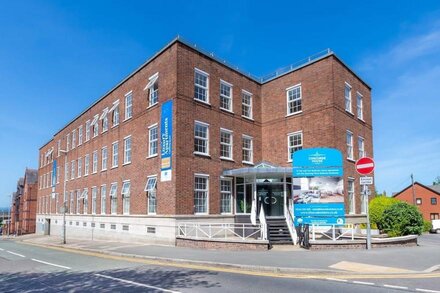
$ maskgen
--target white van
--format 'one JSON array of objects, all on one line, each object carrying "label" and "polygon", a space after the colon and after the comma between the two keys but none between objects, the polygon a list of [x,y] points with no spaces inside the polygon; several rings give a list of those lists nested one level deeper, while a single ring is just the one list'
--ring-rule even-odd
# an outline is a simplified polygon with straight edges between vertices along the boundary
[{"label": "white van", "polygon": [[432,220],[432,227],[430,231],[430,233],[440,233],[440,219],[436,219],[438,220]]}]

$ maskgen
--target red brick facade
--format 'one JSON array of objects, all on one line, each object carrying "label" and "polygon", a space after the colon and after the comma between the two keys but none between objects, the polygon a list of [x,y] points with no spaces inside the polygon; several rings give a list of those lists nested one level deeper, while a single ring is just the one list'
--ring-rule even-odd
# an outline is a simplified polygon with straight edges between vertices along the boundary
[{"label": "red brick facade", "polygon": [[[74,211],[76,208],[76,190],[88,189],[88,214],[92,213],[91,188],[96,186],[98,190],[96,211],[100,214],[100,187],[105,183],[108,197],[111,183],[118,182],[117,215],[123,215],[121,188],[124,180],[130,180],[130,215],[147,215],[147,195],[144,189],[148,176],[157,175],[157,216],[194,215],[194,174],[200,173],[209,175],[208,215],[220,214],[220,176],[224,170],[253,166],[242,162],[242,135],[252,136],[253,140],[253,163],[267,161],[280,166],[290,166],[288,159],[287,134],[296,131],[303,131],[303,148],[323,146],[337,148],[346,153],[346,130],[353,132],[355,160],[357,158],[357,136],[365,138],[365,150],[369,156],[373,156],[371,104],[370,88],[351,71],[333,54],[274,79],[263,83],[241,73],[176,39],[145,64],[63,128],[40,150],[38,214],[56,214],[62,204],[65,161],[69,163],[69,177],[66,183],[66,192],[75,191]],[[160,134],[160,106],[167,100],[173,100],[173,129],[172,180],[167,182],[160,181],[160,142],[158,156],[148,157],[148,127],[158,122]],[[100,119],[98,137],[93,137],[92,127],[89,141],[85,141],[86,122],[110,107],[119,98],[120,124],[112,127],[111,113],[109,113],[109,129],[103,133]],[[209,124],[209,156],[194,155],[194,124],[196,120]],[[194,100],[194,73],[195,67],[209,74],[209,104]],[[301,113],[286,117],[286,88],[301,83],[303,109]],[[352,97],[353,109],[356,114],[356,91],[363,95],[364,120],[360,120],[354,115],[344,111],[344,88],[345,82],[350,84],[353,93]],[[220,159],[220,127],[232,131],[233,145],[232,160]],[[219,108],[220,79],[232,84],[232,113]],[[148,93],[144,89],[150,77],[158,72],[159,103],[152,107],[148,107]],[[360,206],[358,176],[354,169],[354,161],[346,160],[344,166],[346,177],[353,177],[355,181],[356,213],[360,213]],[[242,116],[242,89],[252,94],[252,120]],[[54,198],[50,196],[52,190],[49,178],[54,158],[58,161],[59,175],[54,191],[60,195]],[[124,138],[131,135],[132,141],[132,158],[129,164],[122,164],[124,152]],[[125,95],[131,91],[133,99],[133,117],[124,121]],[[117,167],[112,168],[112,142],[119,142],[119,161]],[[76,141],[74,149],[71,142],[67,154],[58,151],[58,140],[63,151],[67,148],[67,133],[72,138],[72,131],[76,132]],[[101,170],[101,149],[107,146],[107,170]],[[92,174],[92,152],[98,151],[98,171]],[[90,170],[88,175],[84,176],[85,154],[90,155]],[[78,128],[83,127],[82,143],[78,145]],[[82,158],[82,175],[78,176],[78,158]],[[75,178],[71,179],[71,161],[75,161]],[[110,215],[110,199],[107,197],[106,215]]]},{"label": "red brick facade", "polygon": [[418,208],[422,214],[424,219],[428,221],[435,219],[440,219],[440,192],[433,189],[437,186],[433,186],[429,187],[415,181],[414,186],[414,193],[411,185],[401,191],[393,196],[397,199],[404,201],[410,204],[415,204]]}]

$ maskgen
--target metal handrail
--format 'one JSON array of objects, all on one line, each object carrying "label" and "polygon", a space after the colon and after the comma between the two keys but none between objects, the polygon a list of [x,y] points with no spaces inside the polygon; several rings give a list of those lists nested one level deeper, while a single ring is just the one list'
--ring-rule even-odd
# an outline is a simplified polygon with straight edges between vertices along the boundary
[{"label": "metal handrail", "polygon": [[291,201],[289,198],[289,201],[287,209],[288,210],[286,218],[286,222],[294,245],[298,244],[297,243],[297,236],[296,231],[294,228],[294,223],[292,211]]},{"label": "metal handrail", "polygon": [[265,228],[264,224],[259,224],[255,225],[249,224],[225,223],[193,223],[185,222],[183,223],[178,223],[176,232],[177,236],[184,238],[209,239],[214,239],[235,240],[239,239],[243,241],[254,238],[261,240],[266,240],[265,235]]},{"label": "metal handrail", "polygon": [[268,238],[267,223],[265,214],[263,206],[263,205],[261,202],[260,209],[259,218],[262,231],[262,238],[265,240],[269,239]]}]

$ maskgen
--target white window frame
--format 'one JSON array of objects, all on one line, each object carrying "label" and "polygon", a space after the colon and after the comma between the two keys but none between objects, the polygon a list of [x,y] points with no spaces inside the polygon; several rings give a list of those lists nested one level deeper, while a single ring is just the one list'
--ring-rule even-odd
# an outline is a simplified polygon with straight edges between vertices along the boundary
[{"label": "white window frame", "polygon": [[116,141],[112,143],[112,168],[114,168],[118,167],[119,155],[119,143],[120,142]]},{"label": "white window frame", "polygon": [[[132,136],[130,135],[128,136],[126,136],[123,141],[124,145],[124,152],[123,165],[126,165],[131,163],[132,155]],[[127,147],[127,143],[129,142],[129,147]]]},{"label": "white window frame", "polygon": [[84,188],[81,198],[83,199],[83,214],[88,214],[88,208],[89,204],[88,199],[88,188]]},{"label": "white window frame", "polygon": [[[233,197],[232,193],[233,189],[232,178],[228,178],[222,177],[220,179],[220,210],[221,214],[232,214],[233,212]],[[223,196],[225,195],[229,195],[229,212],[224,212],[223,209]],[[223,190],[222,189],[222,181],[228,182],[230,185],[230,189],[229,191]]]},{"label": "white window frame", "polygon": [[[347,130],[346,133],[346,137],[347,159],[353,161],[354,161],[354,152],[353,137],[354,135],[352,134],[354,133],[349,130]],[[349,139],[349,134],[350,136],[350,142]]]},{"label": "white window frame", "polygon": [[357,107],[357,118],[363,121],[364,121],[363,108],[363,95],[358,92],[356,93]]},{"label": "white window frame", "polygon": [[80,189],[77,189],[76,192],[77,197],[76,200],[76,212],[74,213],[79,214],[80,214],[80,210],[81,206],[80,203],[82,198],[81,197],[82,194]]},{"label": "white window frame", "polygon": [[76,166],[75,162],[76,164],[75,160],[72,160],[71,163],[71,167],[70,178],[71,180],[75,179]]},{"label": "white window frame", "polygon": [[[57,142],[57,156],[58,158],[61,154],[60,149],[61,151],[61,142],[60,138]],[[41,165],[40,166],[41,168]]]},{"label": "white window frame", "polygon": [[[347,198],[349,210],[349,214],[355,214],[355,179],[352,177],[348,177],[347,182]],[[350,182],[352,184],[352,188],[350,191]],[[351,201],[350,199],[351,197]]]},{"label": "white window frame", "polygon": [[[220,101],[219,105],[220,109],[225,111],[233,113],[233,85],[223,80],[220,80]],[[229,96],[226,95],[222,93],[222,86],[229,87]],[[229,108],[226,108],[222,106],[222,99],[230,100],[229,101]]]},{"label": "white window frame", "polygon": [[94,152],[93,150],[92,157],[92,174],[93,174],[97,173],[98,167],[98,152],[96,149]]},{"label": "white window frame", "polygon": [[78,158],[77,169],[77,178],[80,178],[82,175],[82,158],[80,157]]},{"label": "white window frame", "polygon": [[[287,144],[288,158],[288,162],[292,162],[292,155],[295,151],[296,150],[291,151],[291,149],[300,148],[297,150],[301,150],[303,147],[303,131],[301,130],[299,131],[298,131],[287,134]],[[300,135],[301,144],[295,145],[291,145],[291,138],[298,135]]]},{"label": "white window frame", "polygon": [[[197,155],[208,156],[209,156],[209,124],[207,123],[195,120],[194,123],[194,143],[193,141],[194,147],[193,145],[194,150],[193,153]],[[205,146],[206,152],[196,151],[195,148],[196,147],[195,140],[197,139],[205,142]],[[206,129],[206,137],[196,136],[196,125],[207,128]]]},{"label": "white window frame", "polygon": [[133,116],[133,92],[131,91],[125,94],[125,101],[124,105],[125,113],[125,117],[124,121],[125,121],[132,118]]},{"label": "white window frame", "polygon": [[[130,180],[124,180],[122,186],[121,191],[123,210],[123,214],[125,215],[129,215],[130,213],[130,200],[131,184]],[[126,185],[128,185],[128,191],[124,190],[126,189]]]},{"label": "white window frame", "polygon": [[108,152],[107,146],[103,146],[101,150],[101,171],[105,171],[107,170]]},{"label": "white window frame", "polygon": [[88,176],[89,175],[90,161],[90,154],[86,154],[84,158],[84,176]]},{"label": "white window frame", "polygon": [[[64,181],[68,181],[69,179],[69,166],[70,168],[68,161],[67,163],[67,159],[65,163],[64,174]],[[45,177],[43,177],[43,188],[46,188],[46,182]],[[47,175],[45,174],[42,175],[45,176]]]},{"label": "white window frame", "polygon": [[[220,128],[220,159],[227,160],[233,160],[233,132],[234,131],[223,128]],[[229,156],[222,156],[222,147],[226,147],[229,148]],[[230,141],[229,143],[223,142],[222,141],[222,134],[226,134],[229,135],[229,139]]]},{"label": "white window frame", "polygon": [[[144,191],[147,192],[147,214],[152,215],[156,215],[157,213],[157,174],[146,177],[147,178],[147,182]],[[154,211],[150,211],[152,197],[154,197]]]},{"label": "white window frame", "polygon": [[66,151],[67,153],[70,149],[70,134],[69,132],[66,136]]},{"label": "white window frame", "polygon": [[[301,113],[302,111],[302,88],[301,83],[300,83],[286,89],[286,96],[287,108],[287,112],[286,116],[290,116]],[[300,110],[291,112],[291,109],[290,105],[296,103],[294,102],[299,101],[300,105]],[[299,98],[297,97],[291,99],[290,94],[292,91],[296,90],[299,89]]]},{"label": "white window frame", "polygon": [[[193,198],[194,202],[194,214],[197,215],[204,215],[209,214],[209,176],[208,174],[204,174],[196,173],[193,178],[194,178],[193,184],[194,192]],[[196,192],[206,192],[205,202],[205,206],[206,210],[202,212],[197,212],[196,203]],[[197,189],[196,186],[196,178],[201,178],[206,179],[206,189]]]},{"label": "white window frame", "polygon": [[[253,162],[253,137],[248,135],[243,134],[242,137],[242,163],[247,164],[251,164],[251,165],[255,164]],[[244,160],[243,150],[244,152],[245,150],[250,152],[251,161]],[[244,145],[244,140],[246,139],[250,140],[250,143],[251,147],[249,148],[245,148]]]},{"label": "white window frame", "polygon": [[[154,124],[149,126],[148,129],[149,144],[148,145],[148,158],[150,158],[158,156],[158,140],[159,136],[158,129],[158,123],[156,123]],[[156,132],[156,138],[152,138],[153,130],[157,131]],[[156,151],[154,152],[153,153],[154,147]]]},{"label": "white window frame", "polygon": [[102,125],[102,132],[100,133],[104,133],[108,131],[108,117],[109,109],[107,106],[103,111],[100,117],[99,116],[99,120],[102,120],[102,122],[100,122]]},{"label": "white window frame", "polygon": [[[241,116],[247,119],[252,120],[253,120],[253,94],[245,90],[242,90],[241,95],[242,108],[241,111]],[[245,103],[244,102],[244,96],[249,96],[249,104]],[[249,111],[249,115],[245,115],[244,112],[244,107],[248,107]]]},{"label": "white window frame", "polygon": [[[194,68],[194,100],[207,104],[210,104],[209,93],[209,74],[197,68]],[[201,89],[205,91],[205,100],[200,99],[196,97],[196,91],[195,89],[196,87]],[[197,74],[199,74],[205,77],[206,77],[206,86],[201,85],[196,83],[197,80],[196,77]]]},{"label": "white window frame", "polygon": [[101,207],[100,205],[101,210],[101,214],[106,214],[106,200],[107,202],[106,195],[106,184],[102,184],[100,188],[101,193],[100,191],[101,198],[100,196],[101,202]]},{"label": "white window frame", "polygon": [[118,126],[120,121],[119,102],[118,104],[114,109],[112,112],[112,128]]},{"label": "white window frame", "polygon": [[76,130],[75,128],[72,132],[72,142],[71,149],[74,149],[76,146]]},{"label": "white window frame", "polygon": [[[352,109],[352,88],[350,84],[346,82],[345,81],[344,90],[344,105],[345,111],[350,112],[348,113],[353,114]],[[348,90],[348,97],[347,94],[347,88]]]},{"label": "white window frame", "polygon": [[83,142],[83,125],[80,125],[78,128],[78,146],[82,144]]},{"label": "white window frame", "polygon": [[89,120],[86,121],[85,132],[85,142],[89,141],[90,139],[90,133],[91,121]]},{"label": "white window frame", "polygon": [[[147,86],[143,89],[148,91],[148,106],[147,108],[153,107],[153,106],[158,104],[158,90],[159,75],[157,71],[156,73],[151,76],[147,85]],[[157,88],[158,89],[154,90],[154,87],[157,83]]]},{"label": "white window frame", "polygon": [[94,215],[96,214],[97,208],[97,196],[98,190],[96,186],[92,186],[91,190],[92,200],[92,212],[90,212]]},{"label": "white window frame", "polygon": [[[114,183],[111,183],[109,194],[110,204],[110,214],[115,215],[113,214],[117,214],[117,184],[118,186],[117,182],[112,182]],[[115,187],[114,189],[112,188]]]},{"label": "white window frame", "polygon": [[359,159],[367,156],[367,154],[365,150],[365,139],[363,137],[359,136],[358,137],[358,153]]}]

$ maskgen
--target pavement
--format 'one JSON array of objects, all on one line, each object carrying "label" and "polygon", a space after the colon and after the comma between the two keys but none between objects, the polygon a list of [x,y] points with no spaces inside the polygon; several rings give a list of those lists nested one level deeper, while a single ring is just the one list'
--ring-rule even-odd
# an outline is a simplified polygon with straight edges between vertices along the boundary
[{"label": "pavement", "polygon": [[67,244],[61,244],[61,238],[54,236],[29,235],[15,238],[15,240],[34,245],[47,246],[111,255],[145,259],[173,263],[202,264],[206,265],[234,267],[258,271],[297,272],[301,271],[306,272],[330,272],[337,271],[342,272],[382,274],[393,273],[425,273],[440,272],[440,234],[426,234],[419,237],[419,245],[415,247],[397,247],[377,248],[370,250],[335,250],[311,251],[291,246],[283,246],[267,251],[244,251],[210,250],[163,246],[140,243],[129,243],[109,241],[91,241],[80,239],[68,239]]},{"label": "pavement", "polygon": [[[435,264],[439,264],[440,235],[422,235],[419,247],[374,249],[370,251],[354,250],[334,251],[309,251],[291,247],[266,251],[242,251],[206,250],[117,242],[70,239],[66,245],[62,245],[59,237],[30,235],[14,238],[1,238],[0,243],[0,292],[201,292],[366,292],[400,292],[404,291],[434,293],[440,293],[440,272]],[[387,264],[392,257],[403,259],[392,263],[397,266]],[[431,254],[426,260],[421,256]]]}]

